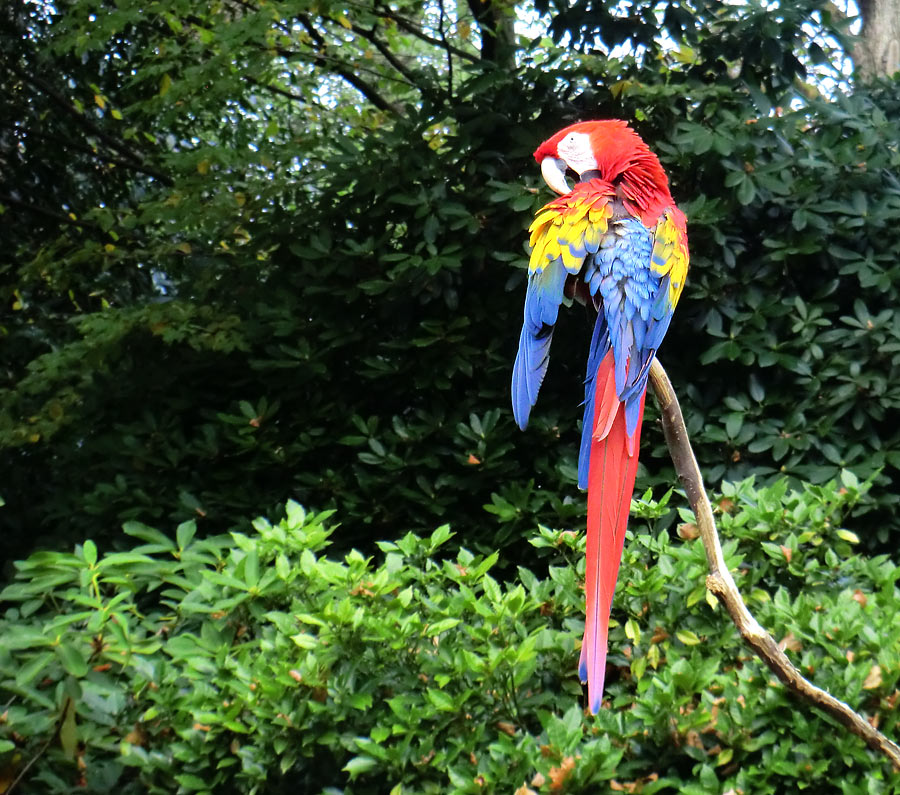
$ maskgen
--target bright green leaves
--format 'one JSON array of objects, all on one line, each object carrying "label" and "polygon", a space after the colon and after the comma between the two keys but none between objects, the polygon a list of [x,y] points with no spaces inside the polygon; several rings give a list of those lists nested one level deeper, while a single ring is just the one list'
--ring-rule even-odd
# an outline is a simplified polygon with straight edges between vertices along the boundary
[{"label": "bright green leaves", "polygon": [[15,673],[15,683],[18,688],[27,688],[50,663],[54,658],[55,655],[51,652],[41,652],[31,656]]},{"label": "bright green leaves", "polygon": [[[575,669],[583,625],[582,534],[543,528],[533,545],[553,559],[545,577],[521,567],[513,581],[497,570],[498,556],[448,551],[451,531],[444,525],[425,538],[409,533],[395,542],[383,542],[375,560],[353,551],[340,558],[323,555],[333,528],[292,501],[277,525],[258,518],[254,533],[198,541],[192,523],[179,525],[174,542],[152,527],[129,525],[137,549],[102,555],[87,542],[76,555],[43,552],[18,565],[19,579],[0,594],[7,607],[0,624],[0,686],[16,694],[0,727],[0,754],[39,749],[61,720],[69,753],[81,753],[89,770],[124,763],[143,784],[172,778],[172,758],[179,764],[178,782],[185,792],[269,790],[272,770],[280,770],[304,787],[347,786],[374,793],[387,781],[406,792],[462,790],[479,777],[498,791],[513,791],[525,782],[564,782],[571,790],[642,781],[648,791],[706,788],[783,791],[812,776],[841,775],[847,793],[865,793],[876,763],[858,740],[822,730],[822,719],[795,706],[744,647],[722,610],[712,610],[704,597],[706,565],[700,542],[685,528],[685,542],[647,528],[672,510],[670,492],[656,502],[649,493],[635,503],[611,621],[606,698],[610,706],[594,718],[585,715]],[[853,534],[842,527],[843,517],[871,485],[846,472],[838,485],[756,488],[751,480],[728,485],[717,503],[727,562],[755,613],[817,684],[854,704],[864,700],[889,732],[896,721],[891,696],[900,680],[897,566],[884,557],[868,559],[852,554]]]},{"label": "bright green leaves", "polygon": [[83,559],[91,569],[96,565],[98,552],[96,545],[92,540],[86,540],[82,548]]}]

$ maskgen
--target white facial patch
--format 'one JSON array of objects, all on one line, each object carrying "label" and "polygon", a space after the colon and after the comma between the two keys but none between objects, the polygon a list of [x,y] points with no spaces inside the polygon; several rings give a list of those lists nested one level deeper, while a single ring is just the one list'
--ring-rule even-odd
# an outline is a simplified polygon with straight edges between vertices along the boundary
[{"label": "white facial patch", "polygon": [[561,140],[557,146],[559,157],[566,161],[567,166],[580,175],[584,172],[597,169],[597,163],[592,151],[589,134],[580,132],[570,132]]}]

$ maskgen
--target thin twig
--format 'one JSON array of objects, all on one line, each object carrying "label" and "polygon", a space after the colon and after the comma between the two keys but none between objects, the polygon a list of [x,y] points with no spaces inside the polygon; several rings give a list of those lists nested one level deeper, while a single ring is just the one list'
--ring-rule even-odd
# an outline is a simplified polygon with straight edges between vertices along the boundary
[{"label": "thin twig", "polygon": [[453,99],[453,66],[452,53],[449,48],[449,43],[444,29],[445,15],[444,0],[439,0],[439,24],[438,29],[440,38],[447,53],[448,77],[448,99],[451,103]]},{"label": "thin twig", "polygon": [[129,167],[135,170],[157,179],[167,186],[174,184],[170,177],[148,164],[141,153],[131,148],[121,139],[103,130],[49,83],[38,76],[29,73],[10,63],[6,67],[19,78],[51,99],[63,111],[72,118],[91,135],[97,138],[126,159]]},{"label": "thin twig", "polygon": [[[351,67],[350,63],[335,55],[328,54],[323,51],[309,52],[282,49],[279,53],[287,60],[298,60],[318,66],[333,64],[332,71],[339,76],[346,79],[344,72]],[[369,74],[380,80],[385,80],[414,88],[419,88],[416,84],[404,78],[382,72],[374,68],[355,63],[351,65],[355,71]]]},{"label": "thin twig", "polygon": [[479,57],[473,54],[452,45],[444,42],[429,35],[411,21],[392,11],[386,6],[382,5],[376,5],[376,12],[383,17],[391,20],[396,23],[398,27],[413,35],[421,40],[433,45],[445,48],[447,51],[473,63],[477,63],[480,61]]},{"label": "thin twig", "polygon": [[870,748],[883,754],[900,770],[900,747],[882,734],[846,704],[814,685],[804,678],[771,636],[749,612],[726,564],[709,500],[704,488],[700,471],[690,443],[682,414],[671,383],[661,364],[655,358],[650,367],[650,380],[660,406],[664,434],[674,464],[694,512],[710,570],[706,586],[724,605],[744,640],[792,693],[822,710],[865,741]]},{"label": "thin twig", "polygon": [[26,775],[31,768],[43,755],[54,741],[59,737],[62,726],[68,712],[75,709],[75,704],[73,699],[67,696],[64,701],[63,708],[55,724],[53,733],[39,748],[9,785],[5,791],[5,795],[11,795],[19,783],[23,781]]},{"label": "thin twig", "polygon": [[307,98],[276,85],[258,80],[252,76],[248,75],[243,75],[244,79],[250,84],[269,91],[296,102],[306,104],[311,104]]},{"label": "thin twig", "polygon": [[[415,73],[405,65],[399,57],[392,52],[387,44],[379,39],[376,34],[377,27],[373,27],[368,30],[351,22],[351,30],[358,35],[364,38],[372,44],[392,67],[403,76],[408,84],[421,90],[423,89]],[[336,20],[326,17],[331,22],[335,24],[341,24]]]},{"label": "thin twig", "polygon": [[[339,65],[332,68],[335,73],[365,96],[377,109],[399,116],[403,115],[402,109],[396,104],[386,99],[376,90],[374,86],[363,79],[357,74],[348,70],[345,65]],[[298,14],[296,18],[304,28],[310,37],[315,47],[316,53],[310,57],[313,63],[321,65],[325,64],[330,56],[325,55],[327,43],[310,18],[305,14]]]},{"label": "thin twig", "polygon": [[0,194],[0,204],[18,208],[59,222],[78,227],[88,227],[100,230],[100,226],[92,221],[75,218],[55,210],[35,205],[7,194]]}]

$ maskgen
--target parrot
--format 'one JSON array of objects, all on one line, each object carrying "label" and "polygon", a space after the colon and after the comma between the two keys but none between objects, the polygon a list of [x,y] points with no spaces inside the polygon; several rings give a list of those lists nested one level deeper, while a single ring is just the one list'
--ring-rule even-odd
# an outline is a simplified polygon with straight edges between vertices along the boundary
[{"label": "parrot", "polygon": [[529,227],[531,249],[522,326],[511,382],[512,411],[518,427],[525,430],[548,366],[550,347],[560,305],[575,300],[592,306],[597,312],[588,350],[583,422],[578,465],[578,487],[587,490],[587,526],[585,588],[585,627],[579,659],[579,678],[587,684],[589,709],[593,715],[599,712],[604,688],[609,620],[637,469],[640,433],[650,366],[666,332],[683,289],[689,264],[685,215],[674,204],[666,175],[658,158],[625,121],[610,119],[575,123],[557,132],[533,152],[545,182],[558,196],[542,207]]}]

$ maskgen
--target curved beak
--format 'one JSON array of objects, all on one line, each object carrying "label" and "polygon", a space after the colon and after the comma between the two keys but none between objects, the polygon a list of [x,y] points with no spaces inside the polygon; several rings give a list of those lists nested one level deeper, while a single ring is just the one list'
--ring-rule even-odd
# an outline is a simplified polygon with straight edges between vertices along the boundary
[{"label": "curved beak", "polygon": [[547,184],[552,190],[561,195],[569,193],[571,189],[566,181],[565,174],[567,166],[566,161],[560,158],[549,156],[541,160],[541,172],[544,179]]}]

